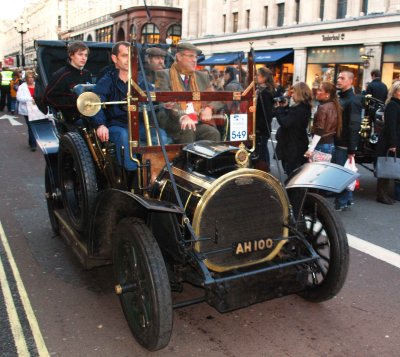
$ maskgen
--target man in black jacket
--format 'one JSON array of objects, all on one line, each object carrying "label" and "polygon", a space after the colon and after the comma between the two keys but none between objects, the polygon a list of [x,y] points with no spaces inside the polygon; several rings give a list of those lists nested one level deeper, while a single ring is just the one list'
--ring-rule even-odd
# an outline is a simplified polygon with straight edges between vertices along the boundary
[{"label": "man in black jacket", "polygon": [[88,58],[89,50],[87,46],[82,41],[75,41],[68,46],[68,61],[65,66],[61,68],[53,74],[52,78],[46,88],[44,96],[45,103],[51,107],[61,112],[63,117],[67,124],[79,125],[80,121],[80,115],[76,106],[76,102],[78,94],[72,90],[76,85],[81,84],[91,83],[91,75],[89,71],[84,68]]},{"label": "man in black jacket", "polygon": [[375,98],[383,102],[385,102],[387,98],[388,92],[387,86],[381,81],[381,74],[380,70],[376,69],[375,69],[371,71],[371,76],[372,80],[369,84],[366,90],[366,94],[370,94]]},{"label": "man in black jacket", "polygon": [[[342,118],[342,132],[339,138],[336,138],[335,143],[335,163],[343,166],[347,160],[354,160],[355,153],[359,139],[359,134],[361,119],[362,104],[360,98],[354,94],[353,85],[354,76],[352,72],[348,71],[344,71],[339,73],[337,81],[337,87],[339,90],[340,103],[343,109]],[[335,208],[337,211],[341,211],[353,204],[353,191],[345,190],[337,195],[335,202]]]}]

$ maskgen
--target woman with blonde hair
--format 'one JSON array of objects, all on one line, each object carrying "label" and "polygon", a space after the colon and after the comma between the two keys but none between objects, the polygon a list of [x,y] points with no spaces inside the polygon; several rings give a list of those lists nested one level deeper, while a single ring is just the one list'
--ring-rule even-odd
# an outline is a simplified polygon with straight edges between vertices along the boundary
[{"label": "woman with blonde hair", "polygon": [[308,85],[303,82],[298,82],[293,87],[292,99],[294,104],[289,107],[287,102],[283,103],[279,103],[276,112],[277,119],[280,126],[276,135],[277,143],[276,152],[278,159],[282,160],[283,167],[287,175],[290,175],[294,170],[303,165],[306,161],[304,154],[308,146],[308,138],[307,129],[311,115],[312,99],[312,92]]},{"label": "woman with blonde hair", "polygon": [[[391,156],[398,157],[400,152],[400,81],[394,82],[389,90],[384,113],[385,124],[379,136],[379,140],[377,146],[377,156],[386,156],[388,151]],[[388,204],[392,204],[395,202],[389,195],[390,179],[378,178],[377,183],[377,196],[376,200],[381,203]],[[400,201],[400,185],[397,181],[395,184],[395,199]]]},{"label": "woman with blonde hair", "polygon": [[28,117],[28,112],[27,103],[30,102],[35,103],[33,96],[35,88],[35,73],[28,69],[25,73],[25,82],[21,84],[18,88],[16,97],[18,102],[18,113],[24,116],[28,129],[28,142],[32,152],[36,150],[36,141],[32,131]]},{"label": "woman with blonde hair", "polygon": [[316,93],[316,98],[320,103],[314,117],[312,132],[313,136],[312,141],[304,155],[305,157],[310,158],[315,149],[316,150],[333,155],[335,150],[334,140],[336,135],[339,138],[342,130],[342,110],[336,90],[336,86],[329,82],[322,82],[318,87]]}]

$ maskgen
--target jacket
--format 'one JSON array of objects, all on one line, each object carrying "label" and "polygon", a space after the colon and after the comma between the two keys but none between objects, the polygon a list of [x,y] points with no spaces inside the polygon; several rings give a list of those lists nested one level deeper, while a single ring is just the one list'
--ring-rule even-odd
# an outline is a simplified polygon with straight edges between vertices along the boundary
[{"label": "jacket", "polygon": [[311,116],[311,106],[301,102],[300,104],[291,106],[290,108],[278,107],[276,111],[277,120],[280,125],[276,135],[277,141],[276,151],[278,158],[284,162],[294,164],[294,163],[301,164],[305,162],[304,154],[307,150],[309,141],[307,131],[308,124]]},{"label": "jacket", "polygon": [[343,109],[342,114],[342,132],[340,136],[335,138],[335,145],[340,147],[347,148],[348,154],[354,154],[356,150],[358,144],[359,138],[359,133],[361,121],[361,116],[362,106],[360,97],[355,95],[352,88],[351,88],[343,92],[339,92],[340,103]]},{"label": "jacket", "polygon": [[[273,115],[272,114],[274,102],[274,96],[273,92],[264,87],[259,89],[257,94],[256,109],[256,130],[258,134],[265,135],[268,139],[270,136],[272,119]],[[266,127],[268,123],[268,128]]]},{"label": "jacket", "polygon": [[[105,73],[102,77],[96,84],[92,91],[101,97],[100,98],[102,102],[107,101],[119,101],[126,100],[128,88],[128,85],[119,78],[119,70],[114,67]],[[120,126],[124,127],[127,126],[127,105],[109,105],[106,110],[102,109],[92,118],[92,122],[96,128],[101,125],[112,126]]]},{"label": "jacket", "polygon": [[19,103],[18,108],[18,112],[19,114],[24,116],[28,116],[27,103],[27,102],[31,101],[32,103],[33,99],[30,93],[27,83],[25,82],[20,85],[17,92],[17,100]]},{"label": "jacket", "polygon": [[378,99],[383,102],[385,102],[387,98],[388,94],[388,90],[386,86],[380,79],[377,78],[372,81],[369,84],[366,90],[366,94],[371,94],[374,98]]},{"label": "jacket", "polygon": [[377,147],[377,156],[385,156],[389,148],[396,147],[397,149],[397,156],[400,156],[400,100],[396,98],[392,97],[388,104],[386,105],[384,115],[385,123],[383,128],[379,136],[379,139]]},{"label": "jacket", "polygon": [[337,129],[338,121],[338,117],[336,107],[332,100],[327,102],[323,102],[319,105],[317,110],[314,116],[312,133],[321,136],[319,143],[322,144],[329,143],[333,143],[334,139]]},{"label": "jacket", "polygon": [[70,122],[80,117],[80,113],[78,111],[76,106],[77,94],[73,92],[73,87],[78,84],[82,84],[91,83],[91,76],[90,72],[84,69],[78,69],[74,67],[68,62],[66,65],[54,73],[52,78],[46,88],[44,98],[46,104],[60,111],[66,120]]}]

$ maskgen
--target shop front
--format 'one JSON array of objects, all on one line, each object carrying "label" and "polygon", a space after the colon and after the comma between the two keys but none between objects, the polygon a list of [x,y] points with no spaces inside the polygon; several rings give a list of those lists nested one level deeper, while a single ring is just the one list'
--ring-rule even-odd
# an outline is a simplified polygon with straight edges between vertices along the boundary
[{"label": "shop front", "polygon": [[382,80],[389,88],[394,80],[400,80],[400,43],[388,43],[384,45],[383,50]]},{"label": "shop front", "polygon": [[315,90],[321,81],[328,81],[336,84],[338,74],[342,71],[351,71],[354,75],[354,83],[353,85],[356,93],[361,93],[363,80],[364,67],[364,63],[360,55],[360,51],[362,52],[362,45],[355,45],[353,46],[345,46],[325,47],[309,48],[307,51],[306,83]]}]

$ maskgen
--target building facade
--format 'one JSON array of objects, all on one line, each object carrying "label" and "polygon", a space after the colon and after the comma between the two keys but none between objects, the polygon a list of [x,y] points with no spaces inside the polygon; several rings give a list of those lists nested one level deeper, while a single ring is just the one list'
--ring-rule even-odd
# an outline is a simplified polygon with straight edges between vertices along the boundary
[{"label": "building facade", "polygon": [[304,81],[311,86],[321,80],[335,80],[340,70],[351,70],[355,76],[355,89],[360,92],[370,80],[370,71],[376,68],[382,70],[382,79],[388,85],[400,75],[400,39],[397,33],[400,22],[400,0],[261,0],[257,1],[243,0],[224,0],[221,11],[215,11],[215,1],[207,0],[199,1],[185,0],[183,5],[184,13],[182,22],[183,30],[182,37],[198,45],[205,54],[209,64],[223,64],[217,61],[221,56],[232,60],[232,54],[249,51],[250,47],[254,48],[257,65],[266,65],[274,70],[276,79],[285,84]]}]

